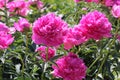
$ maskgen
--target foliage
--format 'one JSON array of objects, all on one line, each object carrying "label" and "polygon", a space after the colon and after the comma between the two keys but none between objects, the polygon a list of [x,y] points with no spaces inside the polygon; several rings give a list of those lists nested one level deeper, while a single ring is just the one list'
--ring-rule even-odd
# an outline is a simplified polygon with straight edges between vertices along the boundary
[{"label": "foliage", "polygon": [[[117,40],[117,35],[120,34],[119,29],[120,31],[120,20],[113,17],[111,13],[109,8],[101,4],[91,3],[84,2],[82,1],[78,3],[74,3],[73,0],[43,0],[41,1],[45,4],[42,8],[38,10],[34,5],[29,8],[33,10],[32,13],[31,13],[24,17],[25,18],[31,23],[31,27],[29,31],[22,32],[22,33],[17,31],[15,32],[17,33],[13,34],[14,38],[14,42],[10,45],[8,49],[2,50],[1,49],[0,56],[0,80],[63,80],[59,78],[55,78],[52,74],[53,69],[51,68],[52,64],[56,64],[55,61],[62,56],[67,54],[69,52],[73,52],[79,55],[80,58],[84,60],[84,62],[87,67],[87,72],[86,76],[84,80],[113,80],[117,79],[118,80],[118,76],[120,76],[120,43],[118,39]],[[32,30],[33,22],[38,18],[50,12],[54,12],[69,24],[69,27],[73,27],[73,26],[78,24],[82,16],[94,10],[97,10],[103,12],[109,19],[112,25],[112,37],[110,38],[104,38],[98,41],[92,40],[92,39],[80,45],[76,46],[69,50],[64,50],[64,45],[61,45],[56,51],[56,55],[47,62],[45,62],[41,59],[39,59],[39,54],[35,51],[38,46],[38,45],[33,42],[31,38],[32,34]],[[4,10],[0,9],[0,12],[3,13],[2,17],[1,22],[4,22],[8,27],[14,26],[14,22],[18,21],[19,17],[23,17],[23,16],[18,15],[12,16],[8,16],[8,10],[5,8]],[[82,9],[86,7],[86,10]]]}]

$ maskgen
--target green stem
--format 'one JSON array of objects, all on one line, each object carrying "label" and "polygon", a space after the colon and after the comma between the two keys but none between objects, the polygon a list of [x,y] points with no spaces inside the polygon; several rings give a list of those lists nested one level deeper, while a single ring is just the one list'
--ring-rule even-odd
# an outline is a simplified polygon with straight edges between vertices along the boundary
[{"label": "green stem", "polygon": [[6,5],[7,5],[7,1],[5,1],[5,12],[4,10],[5,16],[5,20],[7,27],[9,24],[8,20],[9,18]]},{"label": "green stem", "polygon": [[[108,51],[107,54],[104,58],[99,69],[98,70],[97,75],[96,73],[96,77],[95,80],[98,76],[98,75],[102,69],[102,68],[108,57],[110,53]],[[109,48],[110,50],[113,44],[114,42],[115,44],[115,39],[114,37],[113,41],[112,41],[110,46]]]},{"label": "green stem", "polygon": [[[47,62],[44,62],[43,65],[43,71],[41,75],[41,80],[44,80],[44,73],[46,69]],[[48,59],[49,47],[47,47],[46,50],[46,61],[48,61]]]},{"label": "green stem", "polygon": [[[2,73],[3,75],[3,65],[5,64],[0,64],[0,80],[3,80]],[[4,50],[0,50],[0,58],[1,58],[4,52],[2,51]]]},{"label": "green stem", "polygon": [[88,70],[90,70],[95,63],[102,57],[100,56],[98,57],[97,58],[89,67]]},{"label": "green stem", "polygon": [[48,61],[48,52],[49,54],[48,50],[49,52],[49,47],[47,47],[46,50],[46,61]]},{"label": "green stem", "polygon": [[26,32],[26,53],[28,50],[28,32]]},{"label": "green stem", "polygon": [[24,62],[22,58],[23,57],[20,58],[22,65],[22,75],[24,79]]},{"label": "green stem", "polygon": [[[110,46],[109,49],[110,50],[112,46],[115,42],[117,36],[115,35],[118,34],[119,28],[119,20],[118,18],[117,24],[117,28],[114,36],[112,42],[111,42],[107,45]],[[97,79],[98,75],[102,69],[103,66],[109,56],[110,52],[107,52],[107,54],[104,58],[101,64],[100,68],[99,68],[97,73],[95,79]]]},{"label": "green stem", "polygon": [[[108,43],[106,43],[99,49],[101,50],[96,53],[97,55],[99,53],[100,54],[99,58],[98,56],[96,60],[95,58],[95,61],[89,66],[88,71],[92,68],[97,61],[102,57],[102,50],[107,46],[103,46],[107,44]],[[109,41],[108,40],[108,42],[109,42]]]},{"label": "green stem", "polygon": [[2,69],[2,65],[0,65],[0,80],[3,80],[2,76],[3,70]]},{"label": "green stem", "polygon": [[41,76],[41,80],[45,80],[44,77],[44,73],[46,70],[46,68],[47,62],[44,62],[43,65],[43,70]]}]

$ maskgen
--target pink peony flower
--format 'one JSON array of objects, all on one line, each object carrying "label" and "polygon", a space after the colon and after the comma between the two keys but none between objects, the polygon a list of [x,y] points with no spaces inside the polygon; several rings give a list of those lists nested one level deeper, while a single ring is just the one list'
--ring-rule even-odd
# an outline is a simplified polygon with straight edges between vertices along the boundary
[{"label": "pink peony flower", "polygon": [[8,3],[7,2],[7,7],[9,11],[10,12],[14,12],[19,15],[24,16],[26,16],[29,10],[29,6],[28,3],[23,0],[15,0],[17,1],[12,1]]},{"label": "pink peony flower", "polygon": [[6,32],[0,32],[0,49],[3,49],[1,50],[8,48],[9,45],[13,43],[12,42],[14,41],[14,39],[11,34],[7,34]]},{"label": "pink peony flower", "polygon": [[67,30],[67,24],[62,20],[61,19],[61,18],[55,16],[55,14],[51,13],[50,13],[46,15],[41,17],[42,18],[37,18],[39,19],[34,22],[32,33],[33,31],[32,40],[37,44],[43,44],[49,46],[57,46],[63,43],[63,40]]},{"label": "pink peony flower", "polygon": [[47,47],[43,46],[40,47],[35,50],[39,52],[39,54],[44,61],[48,61],[49,60],[53,57],[54,57],[55,53],[55,50],[49,47],[47,52]]},{"label": "pink peony flower", "polygon": [[30,27],[30,23],[28,22],[29,21],[24,18],[21,18],[18,20],[19,21],[14,23],[14,27],[15,27],[17,31],[23,32],[25,29],[29,29]]},{"label": "pink peony flower", "polygon": [[11,34],[8,34],[9,30],[9,28],[4,24],[0,22],[0,50],[4,50],[4,49],[8,48],[9,45],[13,43],[12,42],[14,41],[14,39]]},{"label": "pink peony flower", "polygon": [[85,78],[86,74],[86,70],[87,68],[84,63],[83,60],[80,59],[76,54],[70,53],[66,56],[64,56],[60,58],[55,62],[57,65],[56,67],[56,65],[52,65],[53,70],[54,68],[53,75],[60,78],[63,78],[63,80],[83,80],[81,79]]},{"label": "pink peony flower", "polygon": [[8,32],[9,30],[9,29],[5,24],[0,22],[0,33],[1,31]]},{"label": "pink peony flower", "polygon": [[96,10],[97,11],[90,12],[84,16],[83,16],[81,20],[80,19],[81,31],[83,31],[85,33],[88,38],[92,38],[96,40],[99,40],[104,37],[111,37],[111,32],[110,34],[111,28],[112,30],[111,24],[103,13],[99,12]]},{"label": "pink peony flower", "polygon": [[112,15],[116,18],[120,18],[120,5],[115,4],[114,6],[113,4],[112,11]]},{"label": "pink peony flower", "polygon": [[85,35],[81,30],[79,27],[80,26],[75,26],[74,28],[70,28],[70,29],[67,34],[64,40],[64,45],[65,49],[71,49],[73,46],[78,45],[86,41],[87,41],[87,37]]}]

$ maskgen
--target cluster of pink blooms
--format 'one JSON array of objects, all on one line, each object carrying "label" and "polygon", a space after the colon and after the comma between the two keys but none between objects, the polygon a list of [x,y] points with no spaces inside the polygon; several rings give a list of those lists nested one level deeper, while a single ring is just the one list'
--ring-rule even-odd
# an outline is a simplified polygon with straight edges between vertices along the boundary
[{"label": "cluster of pink blooms", "polygon": [[14,39],[10,33],[9,35],[9,29],[5,24],[0,22],[0,50],[2,50],[7,49],[10,44],[13,44],[11,43],[15,40]]},{"label": "cluster of pink blooms", "polygon": [[57,46],[61,44],[64,44],[65,49],[71,49],[73,46],[78,45],[82,43],[83,43],[89,39],[99,40],[105,37],[107,38],[111,37],[111,32],[110,34],[111,28],[112,30],[111,24],[108,20],[108,18],[102,13],[98,11],[92,11],[94,12],[89,12],[89,13],[82,17],[82,19],[81,19],[79,24],[73,28],[67,28],[67,24],[58,17],[57,17],[52,13],[46,14],[48,15],[43,16],[34,22],[33,28],[33,32],[32,39],[36,44],[43,44],[47,46]]},{"label": "cluster of pink blooms", "polygon": [[26,30],[24,29],[29,29],[30,27],[30,23],[28,22],[29,21],[24,18],[21,18],[18,20],[19,21],[14,23],[14,27],[15,27],[17,31],[22,32]]},{"label": "cluster of pink blooms", "polygon": [[46,46],[40,46],[42,47],[38,47],[36,50],[44,61],[48,61],[49,60],[53,57],[54,57],[55,53],[55,50],[50,47],[47,48]]},{"label": "cluster of pink blooms", "polygon": [[[112,11],[111,11],[113,16],[116,18],[120,18],[120,0],[105,0],[101,2],[103,4],[108,7],[112,7]],[[100,0],[84,0],[87,2],[91,2],[100,3]],[[82,0],[74,0],[74,2],[78,3],[79,2]]]},{"label": "cluster of pink blooms", "polygon": [[105,0],[104,3],[106,6],[111,7],[112,7],[112,11],[111,11],[113,16],[116,18],[120,18],[120,0]]},{"label": "cluster of pink blooms", "polygon": [[55,62],[57,65],[56,67],[56,65],[52,65],[52,66],[54,70],[53,72],[54,76],[61,78],[63,78],[65,80],[83,80],[81,79],[85,78],[86,74],[86,70],[87,68],[84,63],[82,59],[79,58],[76,54],[72,53],[67,53],[69,54],[60,58]]},{"label": "cluster of pink blooms", "polygon": [[[44,61],[48,61],[49,60],[53,57],[55,56],[55,52],[56,52],[52,47],[61,46],[59,45],[64,44],[64,48],[68,50],[77,45],[79,45],[89,40],[90,39],[99,40],[103,38],[107,38],[111,37],[111,33],[110,33],[112,29],[111,24],[106,16],[102,13],[96,10],[92,12],[90,12],[82,17],[78,25],[76,25],[72,28],[68,28],[68,24],[59,17],[58,17],[53,13],[49,13],[39,18],[33,23],[32,33],[32,38],[33,42],[39,45],[43,44],[45,46],[38,47],[36,50]],[[67,53],[69,54],[60,58],[55,62],[57,65],[58,66],[54,65],[52,66],[54,70],[53,72],[54,76],[61,78],[62,78],[65,80],[83,80],[81,79],[85,78],[86,72],[87,67],[85,65],[82,59],[79,58],[76,54],[72,53]],[[35,1],[29,0],[28,2],[24,0],[13,0],[7,3],[7,5],[8,10],[12,13],[12,12],[22,16],[26,16],[29,10],[29,5],[33,5],[35,4],[40,9],[43,5],[43,3],[42,2],[38,0],[33,0]],[[5,25],[6,24],[0,23],[0,49],[6,49],[12,43],[14,39],[10,33],[10,29]],[[17,31],[22,32],[26,31],[25,30],[30,28],[30,23],[25,18],[21,18],[18,20],[19,21],[14,23],[14,27],[15,27]],[[112,14],[117,18],[120,18],[120,8],[119,1],[117,0],[113,1],[114,5],[109,2],[106,1],[108,0],[105,0],[106,7],[107,6],[113,6],[112,10]],[[98,0],[84,0],[87,2],[93,2],[97,3],[100,1]],[[2,8],[3,7],[5,3],[0,1],[0,8]],[[80,0],[73,0],[76,2],[82,1]]]},{"label": "cluster of pink blooms", "polygon": [[[11,16],[15,14],[14,13],[18,15],[25,16],[27,15],[30,9],[29,6],[34,4],[37,5],[38,8],[41,9],[39,8],[43,7],[43,3],[39,0],[33,0],[35,1],[31,0],[26,1],[24,0],[13,0],[9,1],[11,0],[7,0],[3,1],[5,0],[0,0],[0,8],[3,8],[5,5],[6,3],[6,6],[11,14]],[[6,2],[5,3],[5,1],[6,1]]]},{"label": "cluster of pink blooms", "polygon": [[26,16],[29,10],[29,6],[28,6],[27,2],[26,2],[23,0],[14,0],[16,1],[12,1],[8,3],[7,2],[7,7],[9,11],[10,12],[14,12],[19,15],[24,16]]},{"label": "cluster of pink blooms", "polygon": [[85,42],[90,39],[99,40],[105,37],[107,38],[111,37],[111,35],[110,31],[112,30],[111,23],[109,22],[107,17],[102,13],[97,11],[92,11],[94,12],[90,12],[84,16],[83,16],[78,25],[73,28],[69,29],[65,38],[64,39],[64,45],[65,49],[71,49],[73,46],[78,45]]},{"label": "cluster of pink blooms", "polygon": [[37,18],[39,19],[35,21],[33,25],[33,29],[32,33],[33,31],[32,40],[37,44],[43,44],[47,46],[58,46],[63,43],[63,40],[65,35],[67,31],[67,24],[62,20],[60,20],[62,19],[56,16],[54,15],[56,14],[50,13],[46,15],[41,17],[42,18]]}]

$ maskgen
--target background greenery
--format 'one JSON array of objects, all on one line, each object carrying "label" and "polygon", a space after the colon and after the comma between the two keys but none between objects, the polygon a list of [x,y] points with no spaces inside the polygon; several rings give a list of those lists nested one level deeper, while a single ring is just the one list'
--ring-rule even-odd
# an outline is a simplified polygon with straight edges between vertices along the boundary
[{"label": "background greenery", "polygon": [[[120,80],[120,79],[117,78],[120,76],[120,43],[117,39],[116,35],[119,34],[120,21],[112,16],[110,12],[110,8],[105,7],[104,5],[92,3],[81,2],[77,4],[72,1],[74,0],[42,0],[43,4],[44,2],[44,7],[39,10],[34,6],[29,7],[34,11],[32,13],[25,17],[26,18],[31,22],[31,26],[34,21],[39,17],[50,12],[54,12],[69,24],[69,27],[73,27],[73,26],[78,24],[82,16],[89,12],[94,10],[98,10],[104,13],[109,19],[112,24],[113,29],[112,30],[113,37],[107,39],[103,39],[99,41],[90,40],[87,42],[81,45],[75,47],[70,50],[72,52],[76,53],[80,56],[79,57],[83,59],[88,68],[86,78],[83,80]],[[18,32],[14,33],[15,38],[15,42],[11,45],[9,49],[0,52],[0,80],[42,80],[40,79],[47,80],[61,80],[63,79],[58,79],[53,76],[52,76],[51,72],[52,70],[51,66],[57,58],[61,57],[61,55],[63,55],[69,51],[67,51],[63,50],[63,46],[61,44],[61,46],[57,51],[57,55],[48,62],[46,63],[43,61],[36,58],[39,54],[35,52],[36,47],[37,45],[32,42],[31,38],[32,32],[31,33],[32,29],[31,27],[30,31],[22,33]],[[12,18],[8,18],[8,26],[13,26],[13,22],[10,19]],[[17,21],[19,16],[15,17],[12,17],[13,20]],[[20,70],[19,68],[17,73],[16,69],[18,65],[19,66],[20,64]],[[3,22],[6,22],[6,16],[3,20]],[[84,11],[83,8],[87,8]],[[47,65],[47,67],[44,66]]]}]

